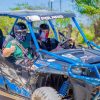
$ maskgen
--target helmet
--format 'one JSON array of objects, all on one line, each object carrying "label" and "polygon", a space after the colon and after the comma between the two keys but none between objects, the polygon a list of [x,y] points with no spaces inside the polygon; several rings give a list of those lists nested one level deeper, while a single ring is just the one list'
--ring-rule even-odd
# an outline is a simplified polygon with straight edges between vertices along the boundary
[{"label": "helmet", "polygon": [[41,24],[39,28],[40,28],[40,34],[42,30],[50,30],[48,25],[44,23],[45,24]]},{"label": "helmet", "polygon": [[14,29],[15,38],[20,41],[23,42],[26,38],[27,33],[27,29],[26,25],[22,22],[19,22],[15,24]]}]

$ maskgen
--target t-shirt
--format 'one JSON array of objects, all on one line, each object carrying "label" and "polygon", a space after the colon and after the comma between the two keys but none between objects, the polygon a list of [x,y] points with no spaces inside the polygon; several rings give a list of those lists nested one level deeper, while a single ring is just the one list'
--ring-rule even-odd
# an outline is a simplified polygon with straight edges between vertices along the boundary
[{"label": "t-shirt", "polygon": [[[13,54],[14,58],[17,59],[23,59],[24,57],[24,55],[22,50],[19,46],[18,47],[16,43],[16,46],[14,43],[13,46],[15,46],[15,50]],[[26,49],[30,48],[30,44],[31,38],[29,37],[30,38],[27,37],[25,41],[21,42],[18,42]],[[10,41],[6,44],[6,48],[10,48],[12,44],[12,40]],[[32,59],[32,55],[28,50],[27,57],[30,59]]]}]

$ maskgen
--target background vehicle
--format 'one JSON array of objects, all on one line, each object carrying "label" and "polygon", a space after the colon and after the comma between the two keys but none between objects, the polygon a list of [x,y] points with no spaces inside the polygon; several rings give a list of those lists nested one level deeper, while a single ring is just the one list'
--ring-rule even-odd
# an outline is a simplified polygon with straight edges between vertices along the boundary
[{"label": "background vehicle", "polygon": [[[19,75],[19,71],[16,66],[9,62],[9,59],[4,58],[1,53],[0,62],[0,72],[1,70],[0,77],[1,77],[0,82],[0,87],[10,93],[16,94],[28,99],[32,98],[32,100],[57,100],[66,99],[73,100],[71,99],[78,100],[87,100],[94,99],[99,100],[99,96],[100,76],[99,72],[100,62],[100,47],[95,44],[95,43],[88,41],[80,27],[75,18],[75,15],[72,13],[62,13],[42,11],[17,11],[15,12],[0,12],[0,16],[8,16],[16,19],[14,25],[19,19],[25,21],[28,27],[34,43],[36,50],[36,52],[38,56],[34,55],[34,60],[33,62],[34,66],[38,67],[38,69],[34,72],[30,72],[29,80],[26,85],[25,83],[23,86],[23,81],[21,80],[21,76]],[[39,21],[46,20],[48,21],[54,33],[55,38],[58,42],[58,35],[56,31],[52,22],[52,19],[63,18],[67,18],[65,17],[71,18],[75,24],[87,45],[87,48],[81,47],[80,48],[76,46],[75,47],[77,48],[72,48],[59,50],[55,52],[45,50],[41,49],[40,48],[35,35],[32,25],[35,21]],[[13,27],[10,33],[11,35],[12,33]],[[60,44],[64,45],[66,44],[62,43]],[[52,46],[52,42],[51,40],[51,44]]]}]

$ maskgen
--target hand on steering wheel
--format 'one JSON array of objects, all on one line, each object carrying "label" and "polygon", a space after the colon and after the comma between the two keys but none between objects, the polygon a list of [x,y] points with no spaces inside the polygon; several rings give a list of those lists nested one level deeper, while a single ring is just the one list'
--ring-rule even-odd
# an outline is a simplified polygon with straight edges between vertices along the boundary
[{"label": "hand on steering wheel", "polygon": [[62,43],[60,43],[60,46],[62,46],[62,48],[67,49],[71,49],[76,48],[75,43],[75,41],[74,40],[70,38],[71,39],[67,39]]}]

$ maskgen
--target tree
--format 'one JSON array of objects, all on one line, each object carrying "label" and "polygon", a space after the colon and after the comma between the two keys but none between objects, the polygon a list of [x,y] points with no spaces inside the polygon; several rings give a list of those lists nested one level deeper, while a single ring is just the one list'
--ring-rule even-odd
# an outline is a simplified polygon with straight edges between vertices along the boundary
[{"label": "tree", "polygon": [[32,6],[27,3],[23,3],[21,4],[17,4],[16,7],[12,8],[9,9],[14,10],[44,10],[44,9],[48,10],[48,8],[44,6]]},{"label": "tree", "polygon": [[0,21],[1,25],[0,23],[0,28],[3,32],[4,36],[5,35],[9,33],[11,28],[13,24],[15,19],[7,17],[2,16],[4,17],[0,16]]},{"label": "tree", "polygon": [[[99,36],[100,38],[100,0],[75,0],[79,11],[80,13],[85,14],[91,17],[92,20],[94,20],[93,24],[94,23],[93,27],[94,25],[94,34],[95,32],[94,42]],[[99,43],[99,42],[98,41],[98,43]]]},{"label": "tree", "polygon": [[96,14],[100,14],[100,0],[75,0],[78,7],[78,10],[83,14],[92,15]]},{"label": "tree", "polygon": [[12,8],[9,9],[13,10],[22,10],[26,9],[29,10],[33,10],[33,7],[27,3],[23,3],[21,4],[17,4],[16,7]]}]

